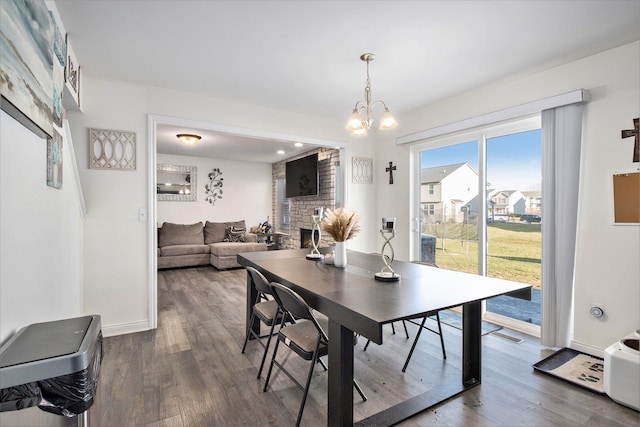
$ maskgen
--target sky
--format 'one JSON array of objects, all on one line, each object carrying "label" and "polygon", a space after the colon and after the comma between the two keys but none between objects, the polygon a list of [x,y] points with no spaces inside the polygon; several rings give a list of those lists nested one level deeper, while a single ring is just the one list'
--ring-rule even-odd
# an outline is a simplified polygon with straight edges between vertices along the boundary
[{"label": "sky", "polygon": [[[487,175],[488,181],[494,189],[503,190],[537,191],[541,189],[541,129],[487,139]],[[421,168],[428,168],[437,166],[467,162],[478,172],[478,145],[477,141],[470,142],[421,152]]]}]

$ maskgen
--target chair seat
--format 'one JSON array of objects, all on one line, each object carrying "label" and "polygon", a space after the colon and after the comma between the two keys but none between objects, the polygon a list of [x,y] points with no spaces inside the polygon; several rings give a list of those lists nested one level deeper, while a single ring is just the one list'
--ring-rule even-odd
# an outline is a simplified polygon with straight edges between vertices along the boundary
[{"label": "chair seat", "polygon": [[[279,333],[280,339],[289,347],[306,360],[311,360],[318,341],[318,331],[314,324],[308,320],[301,320],[293,324],[282,328]],[[319,349],[319,357],[323,356],[327,354],[327,346],[322,342]],[[323,328],[328,327],[328,322],[323,319],[317,319]]]},{"label": "chair seat", "polygon": [[[292,290],[276,282],[269,283],[272,290],[271,294],[279,304],[282,310],[289,319],[299,319],[292,324],[284,327],[284,321],[279,332],[263,391],[267,391],[273,368],[275,365],[296,384],[303,390],[303,396],[296,422],[296,427],[300,426],[303,412],[309,389],[315,363],[321,363],[326,371],[326,367],[320,358],[328,353],[328,339],[329,321],[325,318],[318,318],[313,314],[312,310],[302,298]],[[276,359],[278,347],[281,341],[291,350],[306,360],[311,361],[306,382],[304,387]],[[368,400],[359,386],[354,379],[353,385],[364,401]]]},{"label": "chair seat", "polygon": [[281,319],[281,314],[279,310],[277,302],[273,300],[262,302],[254,305],[254,311],[257,317],[268,326],[271,326],[274,321],[279,322]]}]

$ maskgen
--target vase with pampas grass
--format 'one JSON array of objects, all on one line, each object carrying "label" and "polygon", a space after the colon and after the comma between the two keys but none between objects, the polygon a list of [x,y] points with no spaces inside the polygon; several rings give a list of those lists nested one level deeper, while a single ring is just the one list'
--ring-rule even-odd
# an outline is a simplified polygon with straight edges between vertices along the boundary
[{"label": "vase with pampas grass", "polygon": [[338,208],[333,211],[329,209],[326,210],[325,217],[322,222],[322,230],[331,236],[336,243],[334,259],[334,263],[336,267],[344,267],[347,265],[346,246],[346,241],[356,236],[360,230],[359,222],[360,218],[355,212],[344,208]]}]

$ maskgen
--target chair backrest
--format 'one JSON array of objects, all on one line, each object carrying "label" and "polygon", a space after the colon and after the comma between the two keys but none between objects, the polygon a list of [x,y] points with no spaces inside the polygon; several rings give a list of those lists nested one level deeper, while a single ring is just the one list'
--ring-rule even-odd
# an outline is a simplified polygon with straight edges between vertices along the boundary
[{"label": "chair backrest", "polygon": [[253,267],[247,266],[246,269],[248,271],[257,290],[259,292],[265,295],[272,295],[271,288],[268,281],[263,274]]},{"label": "chair backrest", "polygon": [[314,324],[319,333],[326,342],[328,339],[327,334],[322,328],[313,314],[311,309],[299,294],[277,282],[269,282],[272,289],[272,294],[280,306],[287,312],[296,319],[309,320]]}]

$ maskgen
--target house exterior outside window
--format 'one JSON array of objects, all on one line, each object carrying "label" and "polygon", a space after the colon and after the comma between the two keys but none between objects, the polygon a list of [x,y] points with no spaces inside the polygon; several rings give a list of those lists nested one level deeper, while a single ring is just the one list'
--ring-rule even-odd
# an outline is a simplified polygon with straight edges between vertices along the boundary
[{"label": "house exterior outside window", "polygon": [[276,211],[277,217],[274,224],[273,224],[277,230],[290,230],[290,201],[285,196],[285,178],[280,178],[276,180]]}]

